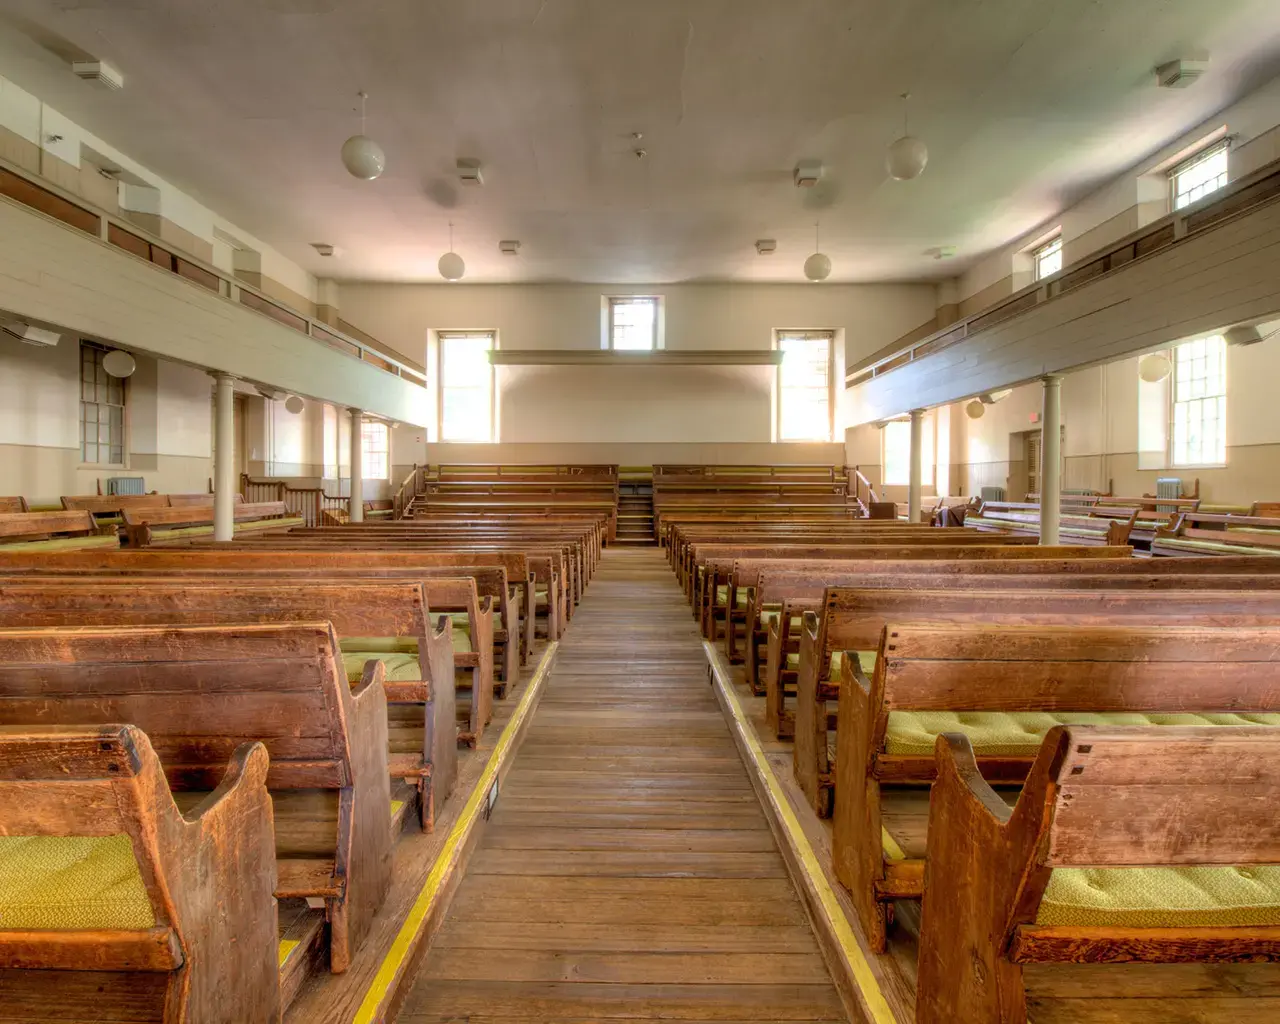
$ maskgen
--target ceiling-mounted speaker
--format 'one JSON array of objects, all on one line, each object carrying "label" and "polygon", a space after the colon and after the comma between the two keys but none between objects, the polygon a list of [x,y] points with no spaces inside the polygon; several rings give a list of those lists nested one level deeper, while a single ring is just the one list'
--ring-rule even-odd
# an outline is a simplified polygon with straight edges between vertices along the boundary
[{"label": "ceiling-mounted speaker", "polygon": [[1271,336],[1262,336],[1255,325],[1242,325],[1229,328],[1224,332],[1223,337],[1226,344],[1230,346],[1244,346],[1256,344]]},{"label": "ceiling-mounted speaker", "polygon": [[0,322],[0,330],[10,335],[23,343],[39,346],[48,347],[56,346],[61,338],[60,333],[19,321]]},{"label": "ceiling-mounted speaker", "polygon": [[1158,83],[1161,88],[1179,89],[1188,87],[1205,74],[1208,68],[1208,60],[1199,60],[1179,59],[1168,62],[1157,67],[1156,72]]},{"label": "ceiling-mounted speaker", "polygon": [[111,91],[121,90],[123,86],[123,77],[120,72],[106,62],[97,60],[74,61],[71,66],[74,74],[81,79],[101,88]]}]

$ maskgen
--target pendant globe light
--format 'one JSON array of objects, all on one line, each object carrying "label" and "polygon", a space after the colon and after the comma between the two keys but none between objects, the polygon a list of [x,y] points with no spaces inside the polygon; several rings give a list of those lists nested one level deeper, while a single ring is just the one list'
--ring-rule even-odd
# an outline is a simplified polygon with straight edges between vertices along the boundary
[{"label": "pendant globe light", "polygon": [[829,277],[832,268],[831,259],[820,251],[819,225],[815,221],[815,251],[806,260],[803,268],[806,278],[813,282],[820,282]]},{"label": "pendant globe light", "polygon": [[928,161],[928,152],[926,144],[921,140],[910,135],[907,114],[907,105],[910,94],[905,92],[901,97],[903,101],[904,128],[902,136],[891,144],[886,154],[886,169],[892,178],[902,181],[914,179],[924,171]]},{"label": "pendant globe light", "polygon": [[117,349],[106,353],[102,360],[103,369],[112,377],[120,379],[128,378],[135,372],[136,362],[131,353]]},{"label": "pendant globe light", "polygon": [[438,262],[438,271],[444,279],[451,282],[461,280],[465,273],[465,262],[453,249],[453,226],[451,221],[449,225],[450,237],[450,250],[441,256]]},{"label": "pendant globe light", "polygon": [[1142,357],[1139,362],[1139,375],[1141,380],[1148,383],[1157,383],[1168,377],[1172,371],[1172,364],[1169,358],[1163,353],[1151,353]]},{"label": "pendant globe light", "polygon": [[361,102],[360,114],[361,118],[361,132],[347,139],[341,150],[342,162],[351,175],[362,180],[372,180],[378,178],[385,170],[385,155],[380,145],[365,134],[366,109],[367,93],[362,91],[358,94]]}]

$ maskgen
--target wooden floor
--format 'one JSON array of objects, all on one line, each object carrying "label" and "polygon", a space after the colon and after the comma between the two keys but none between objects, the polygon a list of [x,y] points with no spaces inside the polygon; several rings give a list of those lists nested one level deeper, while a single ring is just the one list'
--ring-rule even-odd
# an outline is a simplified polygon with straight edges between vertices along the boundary
[{"label": "wooden floor", "polygon": [[659,549],[609,549],[560,647],[556,666],[467,873],[399,1016],[401,1022],[589,1021],[609,1018],[741,1021],[844,1021],[842,1006],[707,680],[705,659],[690,611]]}]

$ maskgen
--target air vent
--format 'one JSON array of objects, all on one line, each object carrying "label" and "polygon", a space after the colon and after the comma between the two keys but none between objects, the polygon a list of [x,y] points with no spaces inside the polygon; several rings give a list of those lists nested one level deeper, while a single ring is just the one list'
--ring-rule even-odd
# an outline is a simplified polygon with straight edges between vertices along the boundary
[{"label": "air vent", "polygon": [[77,61],[72,63],[72,70],[81,79],[102,88],[113,91],[117,91],[123,88],[123,77],[119,71],[105,62],[94,60],[90,61]]},{"label": "air vent", "polygon": [[1156,72],[1159,86],[1163,88],[1177,89],[1189,87],[1208,70],[1208,61],[1180,59],[1168,62],[1156,68]]}]

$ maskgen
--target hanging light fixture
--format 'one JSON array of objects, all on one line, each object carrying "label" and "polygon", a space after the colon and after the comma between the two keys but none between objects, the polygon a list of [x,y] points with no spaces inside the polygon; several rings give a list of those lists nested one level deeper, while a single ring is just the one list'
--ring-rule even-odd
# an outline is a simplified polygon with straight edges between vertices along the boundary
[{"label": "hanging light fixture", "polygon": [[980,399],[973,399],[965,406],[965,410],[968,417],[975,420],[982,418],[985,413],[985,405]]},{"label": "hanging light fixture", "polygon": [[1172,364],[1169,358],[1163,353],[1149,353],[1141,358],[1139,362],[1139,376],[1145,383],[1156,383],[1162,381],[1172,372]]},{"label": "hanging light fixture", "polygon": [[350,174],[358,179],[371,180],[378,178],[385,170],[385,155],[380,145],[365,134],[367,92],[361,91],[358,95],[361,102],[360,114],[361,120],[361,132],[347,139],[341,150],[342,162]]},{"label": "hanging light fixture", "polygon": [[902,136],[891,144],[886,155],[886,169],[892,178],[903,181],[914,179],[922,173],[928,163],[928,151],[925,142],[909,134],[907,103],[911,94],[905,93],[901,95],[903,102],[904,127]]},{"label": "hanging light fixture", "polygon": [[832,267],[830,258],[821,252],[820,245],[819,224],[815,221],[815,251],[806,260],[803,268],[806,278],[813,282],[820,282],[824,280],[830,275]]},{"label": "hanging light fixture", "polygon": [[461,279],[465,273],[465,261],[453,249],[453,225],[451,221],[449,225],[450,239],[450,250],[441,256],[438,262],[438,270],[442,277],[448,281],[455,282]]}]

